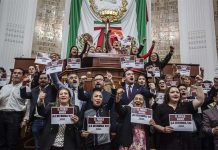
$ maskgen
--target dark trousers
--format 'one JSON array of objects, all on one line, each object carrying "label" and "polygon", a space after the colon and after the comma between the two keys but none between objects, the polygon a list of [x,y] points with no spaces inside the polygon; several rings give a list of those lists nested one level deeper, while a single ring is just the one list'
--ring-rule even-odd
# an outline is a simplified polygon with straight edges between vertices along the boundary
[{"label": "dark trousers", "polygon": [[24,112],[8,111],[9,112],[4,111],[0,111],[0,150],[17,150],[18,141],[20,137],[20,125],[22,121],[23,113]]},{"label": "dark trousers", "polygon": [[45,124],[45,120],[43,119],[38,118],[34,118],[33,122],[32,123],[32,133],[34,137],[35,149],[36,150],[40,150],[40,135]]},{"label": "dark trousers", "polygon": [[86,150],[111,150],[112,148],[111,147],[111,143],[106,143],[108,144],[97,145],[90,147],[86,148]]}]

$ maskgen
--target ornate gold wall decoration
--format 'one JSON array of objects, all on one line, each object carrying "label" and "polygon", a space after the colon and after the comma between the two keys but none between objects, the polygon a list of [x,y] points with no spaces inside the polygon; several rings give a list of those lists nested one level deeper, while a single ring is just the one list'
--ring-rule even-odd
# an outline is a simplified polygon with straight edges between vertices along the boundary
[{"label": "ornate gold wall decoration", "polygon": [[[91,9],[96,16],[100,19],[105,22],[106,22],[108,18],[110,22],[120,21],[118,20],[120,20],[123,15],[124,17],[125,12],[127,11],[127,7],[128,3],[127,0],[89,0],[90,6]],[[109,4],[114,7],[106,8],[101,8],[99,7],[101,2],[109,3]]]},{"label": "ornate gold wall decoration", "polygon": [[36,57],[34,56],[39,52],[56,53],[60,54],[61,53],[62,41],[62,32],[64,17],[64,12],[65,0],[38,0],[37,6],[37,10],[35,23],[35,27],[33,40],[32,53],[32,57]]},{"label": "ornate gold wall decoration", "polygon": [[152,30],[152,37],[156,42],[155,52],[157,52],[162,60],[167,54],[168,54],[170,45],[174,46],[175,48],[175,52],[171,60],[171,62],[180,63],[180,47],[179,28],[178,9],[178,0],[152,0],[151,12]]}]

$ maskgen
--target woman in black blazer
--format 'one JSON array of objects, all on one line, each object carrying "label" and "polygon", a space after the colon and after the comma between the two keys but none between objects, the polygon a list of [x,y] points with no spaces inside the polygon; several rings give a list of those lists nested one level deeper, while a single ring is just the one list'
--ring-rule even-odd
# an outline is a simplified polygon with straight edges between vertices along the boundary
[{"label": "woman in black blazer", "polygon": [[[136,149],[145,150],[143,149],[149,150],[150,148],[150,126],[148,125],[133,123],[131,123],[131,107],[129,106],[121,106],[120,100],[124,91],[121,87],[120,89],[117,90],[117,92],[115,102],[115,108],[120,117],[120,119],[123,119],[123,123],[120,128],[118,137],[119,135],[119,140],[120,150],[131,150]],[[133,107],[141,107],[141,108],[145,107],[145,103],[143,95],[139,94],[136,94],[133,100]],[[150,123],[151,125],[153,122],[153,120],[151,120]]]},{"label": "woman in black blazer", "polygon": [[[76,150],[80,149],[79,144],[80,146],[79,136],[79,132],[77,126],[77,124],[79,120],[78,113],[79,115],[79,110],[78,106],[73,106],[70,101],[71,99],[70,91],[66,88],[63,88],[59,90],[56,104],[50,104],[47,106],[44,105],[44,97],[42,94],[39,98],[38,107],[37,107],[39,115],[45,117],[46,119],[46,124],[43,130],[43,132],[40,138],[41,144],[41,149],[44,150]],[[74,114],[71,118],[73,122],[72,124],[51,124],[51,114],[50,114],[52,105],[53,106],[58,107],[74,107]]]}]

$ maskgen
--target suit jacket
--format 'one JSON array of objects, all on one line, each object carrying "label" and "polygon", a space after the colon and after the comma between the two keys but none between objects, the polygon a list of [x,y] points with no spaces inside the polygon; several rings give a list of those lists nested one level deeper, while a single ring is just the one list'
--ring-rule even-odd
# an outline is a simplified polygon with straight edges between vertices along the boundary
[{"label": "suit jacket", "polygon": [[[40,115],[45,117],[46,119],[46,124],[40,137],[41,149],[44,150],[50,150],[50,149],[54,142],[57,135],[59,129],[59,125],[55,124],[51,124],[51,116],[50,111],[51,113],[51,107],[55,106],[54,104],[50,104],[45,107],[42,105],[38,107],[38,111]],[[67,124],[64,133],[64,150],[79,150],[80,148],[80,140],[78,128],[78,123],[76,124]],[[79,116],[79,107],[77,106],[73,106],[74,108],[74,114],[78,116]]]},{"label": "suit jacket", "polygon": [[[35,111],[37,104],[38,97],[40,92],[40,90],[39,86],[31,90],[33,91],[29,92],[26,92],[26,86],[25,88],[24,86],[20,88],[20,96],[23,98],[27,99],[31,99],[30,114],[30,121],[32,121],[34,117]],[[49,85],[44,88],[44,92],[46,93],[45,101],[45,105],[47,105],[51,102],[55,102],[56,100],[57,90],[53,85]]]},{"label": "suit jacket", "polygon": [[218,135],[213,135],[212,133],[212,128],[216,127],[217,125],[218,127],[218,111],[217,107],[213,107],[215,108],[211,108],[204,111],[203,114],[202,128],[203,132],[207,133],[207,134],[215,136],[214,137],[214,146],[215,150],[218,150]]},{"label": "suit jacket", "polygon": [[[131,123],[131,108],[130,106],[126,106],[122,107],[120,103],[115,103],[116,112],[121,116],[119,117],[123,119],[123,123],[121,127],[120,127],[118,132],[119,136],[119,145],[126,147],[130,147],[133,142],[133,130],[135,125],[136,125],[135,123]],[[150,148],[150,126],[148,125],[143,125],[144,131],[145,131],[146,139],[146,145],[145,145],[147,150],[151,149]]]},{"label": "suit jacket", "polygon": [[121,105],[128,105],[134,98],[136,94],[141,94],[143,95],[145,99],[145,103],[148,108],[149,104],[149,98],[150,98],[154,95],[152,94],[146,89],[145,88],[144,86],[141,86],[137,84],[134,84],[132,89],[131,98],[128,98],[127,92],[126,89],[126,85],[123,86],[123,88],[125,91],[122,96],[121,101],[120,100]]}]

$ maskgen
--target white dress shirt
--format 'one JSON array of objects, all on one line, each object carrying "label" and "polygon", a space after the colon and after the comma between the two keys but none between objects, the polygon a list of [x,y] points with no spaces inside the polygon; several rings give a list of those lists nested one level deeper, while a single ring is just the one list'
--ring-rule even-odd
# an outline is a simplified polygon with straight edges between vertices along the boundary
[{"label": "white dress shirt", "polygon": [[[10,84],[3,86],[1,90],[0,91],[0,110],[3,111],[25,111],[25,115],[24,119],[29,120],[30,106],[30,100],[28,99],[22,99],[20,96],[20,88],[22,85],[22,83],[18,83],[20,84],[15,84],[17,85]],[[30,91],[29,87],[28,89],[27,87],[27,91]]]}]

